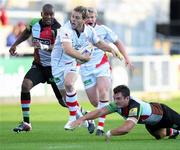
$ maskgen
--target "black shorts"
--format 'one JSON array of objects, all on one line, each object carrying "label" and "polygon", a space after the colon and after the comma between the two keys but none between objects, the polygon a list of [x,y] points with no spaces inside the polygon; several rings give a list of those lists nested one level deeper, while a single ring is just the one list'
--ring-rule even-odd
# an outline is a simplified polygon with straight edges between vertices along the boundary
[{"label": "black shorts", "polygon": [[163,116],[161,120],[157,124],[153,125],[145,125],[147,130],[151,133],[152,133],[162,128],[173,128],[179,130],[180,130],[180,115],[175,111],[167,106],[163,104],[161,104],[163,111]]},{"label": "black shorts", "polygon": [[44,67],[34,62],[33,61],[32,67],[30,69],[26,74],[24,78],[30,79],[33,83],[33,87],[34,86],[40,83],[44,83],[47,82],[48,84],[52,84],[50,83],[53,82],[53,78],[51,68],[51,66]]}]

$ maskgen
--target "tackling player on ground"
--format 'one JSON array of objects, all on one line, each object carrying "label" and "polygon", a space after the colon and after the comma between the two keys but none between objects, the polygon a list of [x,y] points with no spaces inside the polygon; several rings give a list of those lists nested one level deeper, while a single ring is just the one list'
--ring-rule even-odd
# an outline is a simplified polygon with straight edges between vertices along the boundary
[{"label": "tackling player on ground", "polygon": [[84,116],[80,118],[71,124],[71,128],[76,127],[80,125],[83,121],[91,119],[94,119],[100,116],[110,114],[115,112],[122,116],[126,121],[123,124],[116,128],[107,131],[105,135],[107,141],[109,140],[111,136],[115,136],[122,135],[129,133],[136,125],[137,124],[144,124],[148,132],[157,139],[159,139],[163,138],[167,136],[171,139],[175,138],[179,135],[180,131],[180,115],[175,111],[164,104],[163,104],[152,102],[149,103],[136,98],[130,96],[130,91],[128,87],[124,85],[116,86],[113,90],[114,94],[113,93],[114,101],[112,102],[108,105],[100,109],[90,112]]}]

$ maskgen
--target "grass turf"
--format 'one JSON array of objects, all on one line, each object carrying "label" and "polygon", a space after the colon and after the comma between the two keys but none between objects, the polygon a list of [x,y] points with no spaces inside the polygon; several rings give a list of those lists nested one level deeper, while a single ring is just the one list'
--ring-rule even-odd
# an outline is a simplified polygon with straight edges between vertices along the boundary
[{"label": "grass turf", "polygon": [[[106,143],[103,137],[98,137],[94,134],[90,135],[86,128],[81,127],[73,131],[65,131],[63,127],[67,120],[68,115],[68,111],[64,108],[60,107],[57,103],[51,104],[31,104],[31,120],[33,128],[32,132],[15,133],[11,130],[19,123],[17,122],[21,120],[21,110],[19,104],[7,105],[0,105],[0,150],[19,150],[23,149],[30,150],[66,150],[72,149],[73,150],[110,150],[110,149],[117,150],[152,150],[157,150],[161,149],[166,150],[179,150],[180,146],[180,140],[179,136],[176,140],[170,140],[166,139],[162,140],[155,140],[146,130],[143,125],[137,125],[134,130],[130,133],[126,135],[117,137],[112,137],[110,142]],[[120,116],[116,114],[112,114],[107,117],[105,131],[111,128],[119,126],[123,121]],[[180,102],[177,98],[172,101],[165,101],[163,102],[177,111],[180,112]],[[91,109],[89,102],[83,102],[82,105],[84,108]]]}]

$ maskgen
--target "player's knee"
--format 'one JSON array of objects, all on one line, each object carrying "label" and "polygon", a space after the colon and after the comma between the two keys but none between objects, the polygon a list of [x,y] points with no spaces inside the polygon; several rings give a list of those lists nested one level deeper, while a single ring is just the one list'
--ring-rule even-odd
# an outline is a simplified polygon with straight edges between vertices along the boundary
[{"label": "player's knee", "polygon": [[98,101],[90,101],[91,103],[94,107],[98,107]]},{"label": "player's knee", "polygon": [[157,140],[160,140],[162,138],[159,136],[155,136],[156,141]]},{"label": "player's knee", "polygon": [[33,85],[31,81],[30,83],[30,80],[23,80],[23,82],[21,88],[22,92],[29,92]]},{"label": "player's knee", "polygon": [[99,92],[99,96],[101,100],[105,99],[109,99],[109,92],[106,90],[102,90]]},{"label": "player's knee", "polygon": [[73,87],[72,83],[66,82],[65,85],[65,89],[69,91],[72,91],[70,90],[74,88]]},{"label": "player's knee", "polygon": [[160,133],[155,133],[154,136],[157,140],[163,139],[166,135],[162,132]]}]

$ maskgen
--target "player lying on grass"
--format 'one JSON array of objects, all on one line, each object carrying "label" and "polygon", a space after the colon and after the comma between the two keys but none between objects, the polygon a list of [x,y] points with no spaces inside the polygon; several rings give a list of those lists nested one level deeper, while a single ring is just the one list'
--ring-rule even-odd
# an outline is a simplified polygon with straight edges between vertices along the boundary
[{"label": "player lying on grass", "polygon": [[109,140],[111,136],[115,136],[122,135],[129,133],[135,126],[137,124],[145,124],[145,126],[149,133],[157,139],[160,139],[169,136],[169,138],[175,138],[179,135],[180,131],[180,115],[175,111],[167,106],[163,104],[152,102],[149,103],[130,96],[130,91],[128,87],[124,85],[119,85],[113,89],[114,94],[113,92],[114,101],[113,101],[108,105],[100,109],[95,110],[90,112],[84,116],[75,121],[71,124],[72,128],[74,128],[82,124],[83,121],[97,118],[100,116],[110,114],[116,112],[126,119],[126,121],[120,126],[114,129],[108,130],[105,135],[107,141]]}]

